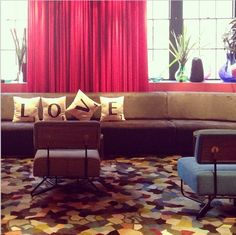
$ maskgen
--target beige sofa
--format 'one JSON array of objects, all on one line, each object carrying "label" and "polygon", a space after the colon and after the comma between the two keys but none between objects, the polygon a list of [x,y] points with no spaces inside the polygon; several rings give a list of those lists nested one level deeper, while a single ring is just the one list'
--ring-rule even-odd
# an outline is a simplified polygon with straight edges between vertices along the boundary
[{"label": "beige sofa", "polygon": [[[101,122],[101,130],[104,136],[104,151],[105,157],[121,155],[132,156],[132,155],[155,154],[161,155],[172,154],[176,154],[187,155],[192,154],[193,136],[192,138],[193,131],[201,129],[216,128],[236,129],[236,93],[189,92],[163,92],[133,93],[85,93],[93,100],[100,103],[100,96],[113,97],[124,96],[124,114],[127,121],[115,122]],[[34,123],[13,123],[12,120],[14,109],[13,96],[28,97],[60,97],[65,95],[67,98],[67,107],[71,104],[76,94],[68,93],[3,93],[1,96],[1,111],[2,157],[9,156],[33,156],[34,152],[33,139],[33,127]],[[91,119],[99,120],[101,112],[99,108]],[[42,108],[40,107],[39,114],[42,119]],[[67,119],[73,119],[69,115]]]}]

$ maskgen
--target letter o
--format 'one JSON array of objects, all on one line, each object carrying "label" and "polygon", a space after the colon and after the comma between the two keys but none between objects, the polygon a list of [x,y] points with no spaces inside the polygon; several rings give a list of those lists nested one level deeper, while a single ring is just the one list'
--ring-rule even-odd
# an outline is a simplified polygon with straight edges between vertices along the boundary
[{"label": "letter o", "polygon": [[[59,115],[61,112],[61,108],[58,104],[54,103],[53,103],[49,105],[48,108],[48,115],[54,118],[56,118],[58,115],[59,117]],[[52,111],[52,107],[53,105],[57,107],[57,111],[56,114],[53,115]]]}]

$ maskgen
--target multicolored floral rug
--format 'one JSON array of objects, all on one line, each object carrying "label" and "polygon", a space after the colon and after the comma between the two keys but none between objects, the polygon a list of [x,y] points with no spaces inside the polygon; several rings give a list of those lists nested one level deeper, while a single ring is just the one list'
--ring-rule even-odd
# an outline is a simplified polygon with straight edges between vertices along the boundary
[{"label": "multicolored floral rug", "polygon": [[31,198],[30,192],[40,179],[32,177],[32,159],[2,159],[1,203],[2,207],[1,214],[2,234],[9,235],[40,235],[44,234],[67,235],[100,235],[104,234],[111,235],[160,235],[176,234],[187,235],[196,234],[200,235],[205,234],[236,234],[236,210],[229,201],[214,201],[214,208],[201,220],[197,221],[195,217],[199,209],[199,204],[183,197],[180,192],[180,182],[177,175],[176,166],[178,156],[160,158],[154,157],[120,158],[102,161],[101,178],[102,184],[95,182],[97,186],[106,193],[102,194],[93,193],[90,188],[83,188],[76,180],[64,182],[64,186],[52,190],[46,193]]}]

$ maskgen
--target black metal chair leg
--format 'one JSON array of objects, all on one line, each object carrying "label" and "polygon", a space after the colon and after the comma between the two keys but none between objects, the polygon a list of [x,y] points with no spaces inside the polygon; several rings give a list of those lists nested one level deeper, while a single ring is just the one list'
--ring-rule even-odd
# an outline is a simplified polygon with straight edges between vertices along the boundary
[{"label": "black metal chair leg", "polygon": [[181,180],[181,192],[183,196],[196,202],[200,203],[204,205],[203,203],[204,202],[196,198],[194,198],[188,195],[184,192],[183,186],[184,184],[182,178]]},{"label": "black metal chair leg", "polygon": [[89,181],[90,185],[92,185],[92,186],[96,191],[100,191],[100,189],[91,181],[93,180],[88,179],[88,183]]},{"label": "black metal chair leg", "polygon": [[88,185],[88,183],[93,187],[91,188],[95,189],[95,191],[100,191],[100,189],[95,185],[91,179],[87,178],[82,178],[84,179],[77,179],[77,181],[79,184]]},{"label": "black metal chair leg", "polygon": [[[38,195],[40,194],[48,191],[56,187],[57,185],[57,178],[55,179],[55,183],[51,182],[52,181],[47,181],[48,179],[48,177],[44,177],[40,183],[33,189],[31,193],[31,197],[35,197],[33,196]],[[37,190],[44,182],[49,183],[53,186],[45,188],[44,188],[40,190]]]},{"label": "black metal chair leg", "polygon": [[46,181],[47,177],[44,177],[40,183],[32,190],[31,194],[32,198],[35,194],[33,193]]},{"label": "black metal chair leg", "polygon": [[215,197],[209,196],[208,197],[208,201],[201,209],[196,217],[197,220],[205,216],[208,211],[212,208],[211,203],[214,198]]},{"label": "black metal chair leg", "polygon": [[114,190],[115,190],[115,188],[112,184],[108,183],[103,179],[99,178],[98,181],[105,189]]},{"label": "black metal chair leg", "polygon": [[102,190],[95,185],[91,179],[88,179],[88,181],[90,184],[95,190],[95,194],[96,194],[100,196],[111,196],[111,194],[107,192]]}]

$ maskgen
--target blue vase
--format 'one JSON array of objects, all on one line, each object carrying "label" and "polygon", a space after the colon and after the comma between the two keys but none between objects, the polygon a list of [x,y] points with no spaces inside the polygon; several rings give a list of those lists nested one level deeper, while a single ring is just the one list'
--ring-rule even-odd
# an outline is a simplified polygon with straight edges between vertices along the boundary
[{"label": "blue vase", "polygon": [[227,60],[226,64],[221,67],[219,71],[219,75],[221,79],[225,82],[236,82],[236,54],[234,53],[227,53]]}]

